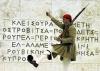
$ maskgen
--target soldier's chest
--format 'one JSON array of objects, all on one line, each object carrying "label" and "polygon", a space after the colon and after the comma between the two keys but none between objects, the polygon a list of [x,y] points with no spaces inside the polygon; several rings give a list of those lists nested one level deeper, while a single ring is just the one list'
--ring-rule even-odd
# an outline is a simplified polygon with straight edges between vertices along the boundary
[{"label": "soldier's chest", "polygon": [[66,37],[64,38],[69,37],[69,33],[68,29],[65,31],[63,31],[62,37]]}]

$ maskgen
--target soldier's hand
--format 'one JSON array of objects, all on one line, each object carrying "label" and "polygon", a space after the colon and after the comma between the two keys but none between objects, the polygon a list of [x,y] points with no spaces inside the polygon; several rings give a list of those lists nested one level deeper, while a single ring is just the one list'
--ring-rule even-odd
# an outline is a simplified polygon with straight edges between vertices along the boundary
[{"label": "soldier's hand", "polygon": [[61,41],[61,38],[57,37],[56,36],[55,40],[60,41]]},{"label": "soldier's hand", "polygon": [[46,15],[50,17],[50,13],[48,12],[46,12]]}]

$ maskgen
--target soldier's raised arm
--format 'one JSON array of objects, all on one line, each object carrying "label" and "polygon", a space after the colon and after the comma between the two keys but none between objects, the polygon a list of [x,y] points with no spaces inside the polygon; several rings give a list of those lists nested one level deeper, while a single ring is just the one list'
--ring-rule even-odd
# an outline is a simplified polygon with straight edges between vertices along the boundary
[{"label": "soldier's raised arm", "polygon": [[65,25],[61,24],[63,23],[53,17],[49,12],[46,12],[46,15],[51,18],[51,22],[52,20],[56,25],[62,29],[63,29],[63,26]]}]

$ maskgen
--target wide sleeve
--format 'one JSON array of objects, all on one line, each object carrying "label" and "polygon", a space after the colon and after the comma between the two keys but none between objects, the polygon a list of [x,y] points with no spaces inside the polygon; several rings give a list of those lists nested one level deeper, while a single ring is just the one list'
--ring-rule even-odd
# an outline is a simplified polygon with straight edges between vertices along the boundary
[{"label": "wide sleeve", "polygon": [[64,26],[65,25],[61,23],[63,22],[61,22],[53,17],[52,16],[51,21],[52,21],[59,27],[60,27],[62,30]]}]

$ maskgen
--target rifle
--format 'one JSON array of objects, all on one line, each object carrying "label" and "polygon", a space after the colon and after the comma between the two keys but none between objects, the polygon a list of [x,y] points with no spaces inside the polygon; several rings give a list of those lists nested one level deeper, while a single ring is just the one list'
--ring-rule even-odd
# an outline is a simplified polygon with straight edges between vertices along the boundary
[{"label": "rifle", "polygon": [[79,15],[87,8],[88,4],[76,15],[76,16],[72,21],[72,23],[76,20]]}]

